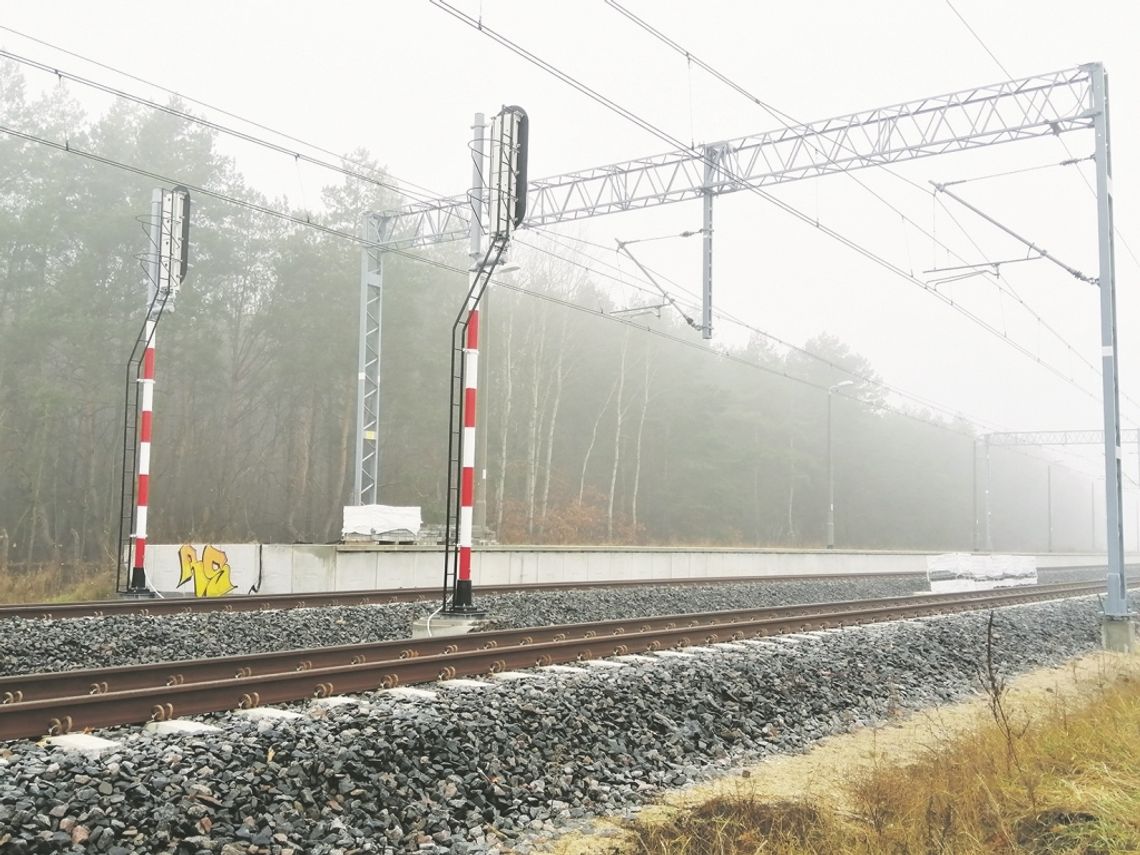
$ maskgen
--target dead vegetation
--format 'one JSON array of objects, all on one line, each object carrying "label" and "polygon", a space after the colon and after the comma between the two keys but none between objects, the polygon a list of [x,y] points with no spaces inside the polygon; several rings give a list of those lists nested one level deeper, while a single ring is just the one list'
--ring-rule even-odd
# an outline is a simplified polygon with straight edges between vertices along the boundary
[{"label": "dead vegetation", "polygon": [[114,596],[115,588],[114,569],[106,565],[82,563],[78,564],[38,564],[30,566],[8,565],[0,574],[0,603],[59,602],[73,602],[106,599]]},{"label": "dead vegetation", "polygon": [[1140,851],[1140,668],[1135,658],[1118,658],[1113,666],[1102,665],[1092,678],[1081,678],[1080,693],[1073,695],[1046,689],[1031,698],[1013,698],[990,660],[982,665],[978,675],[987,700],[983,710],[967,725],[896,760],[874,750],[833,791],[788,799],[771,797],[753,783],[762,772],[697,804],[656,810],[628,826],[609,851],[632,855],[795,855],[845,853],[912,855],[931,853],[1012,853],[1106,855]]}]

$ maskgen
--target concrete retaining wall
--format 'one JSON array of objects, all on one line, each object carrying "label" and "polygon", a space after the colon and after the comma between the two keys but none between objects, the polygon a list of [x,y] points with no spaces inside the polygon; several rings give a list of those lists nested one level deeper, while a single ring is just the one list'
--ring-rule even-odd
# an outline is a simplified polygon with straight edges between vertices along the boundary
[{"label": "concrete retaining wall", "polygon": [[[195,596],[227,596],[410,587],[430,587],[442,584],[442,552],[439,548],[324,544],[242,544],[148,544],[147,569],[151,584],[162,593]],[[899,573],[925,573],[928,553],[808,550],[616,547],[480,547],[473,555],[474,584],[504,585],[562,581],[605,581],[639,579],[682,579],[708,577]],[[1037,556],[1038,567],[1105,565],[1103,553]]]}]

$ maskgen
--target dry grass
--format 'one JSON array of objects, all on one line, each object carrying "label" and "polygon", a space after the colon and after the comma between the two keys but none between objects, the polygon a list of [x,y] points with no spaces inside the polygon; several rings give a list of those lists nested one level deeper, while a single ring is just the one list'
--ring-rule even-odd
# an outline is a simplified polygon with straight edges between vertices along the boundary
[{"label": "dry grass", "polygon": [[0,576],[0,603],[59,602],[74,602],[105,599],[115,596],[115,572],[113,568],[96,564],[66,565],[37,565],[30,567],[8,566]]},{"label": "dry grass", "polygon": [[1114,671],[1102,670],[1076,699],[1058,693],[1041,695],[1030,705],[1013,703],[1000,685],[987,687],[989,707],[968,727],[914,753],[904,762],[892,762],[876,751],[851,773],[840,792],[785,800],[771,799],[743,783],[698,805],[666,810],[630,826],[623,844],[612,850],[637,855],[805,855],[809,853],[856,853],[900,855],[928,853],[1074,853],[1105,855],[1140,851],[1140,680],[1134,659]]}]

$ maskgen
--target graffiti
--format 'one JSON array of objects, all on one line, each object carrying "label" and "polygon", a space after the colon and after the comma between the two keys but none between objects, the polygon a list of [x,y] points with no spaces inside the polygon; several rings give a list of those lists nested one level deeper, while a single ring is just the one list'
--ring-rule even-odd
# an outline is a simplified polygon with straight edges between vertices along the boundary
[{"label": "graffiti", "polygon": [[197,556],[196,551],[190,544],[185,544],[179,549],[180,569],[180,578],[178,588],[193,579],[195,597],[223,597],[236,588],[231,579],[231,569],[225,552],[211,545],[203,546],[201,560]]}]

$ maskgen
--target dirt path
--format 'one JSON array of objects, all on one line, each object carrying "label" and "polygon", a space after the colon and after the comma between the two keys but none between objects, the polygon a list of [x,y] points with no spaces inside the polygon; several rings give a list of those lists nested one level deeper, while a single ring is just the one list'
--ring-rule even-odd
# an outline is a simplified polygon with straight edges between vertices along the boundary
[{"label": "dirt path", "polygon": [[[892,722],[820,740],[808,754],[773,756],[714,781],[666,793],[658,804],[646,806],[638,816],[644,821],[666,818],[679,807],[692,806],[720,794],[754,794],[765,801],[815,797],[841,804],[845,790],[843,784],[861,769],[877,762],[900,762],[943,744],[947,738],[969,729],[982,716],[989,716],[988,700],[981,695],[965,701],[913,713]],[[1063,666],[1033,671],[1009,682],[1009,708],[1024,714],[1055,709],[1058,703],[1070,703],[1124,669],[1140,677],[1140,657],[1098,652],[1072,660]],[[619,851],[623,830],[619,820],[599,819],[591,833],[572,832],[531,851],[555,855],[602,855]]]}]

